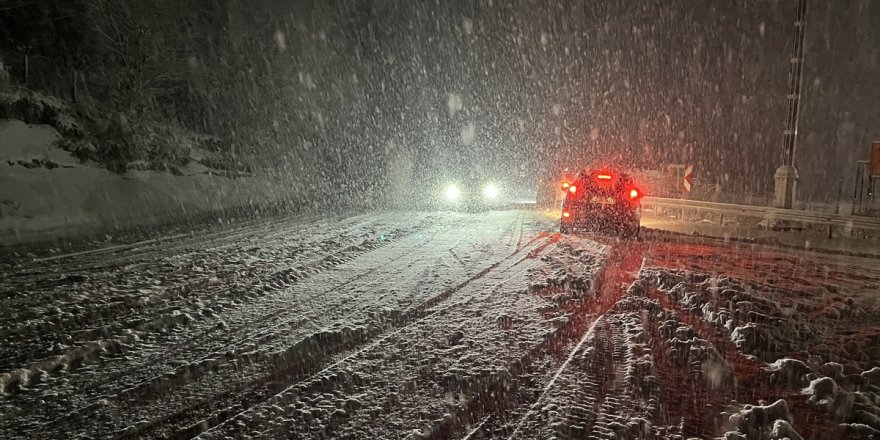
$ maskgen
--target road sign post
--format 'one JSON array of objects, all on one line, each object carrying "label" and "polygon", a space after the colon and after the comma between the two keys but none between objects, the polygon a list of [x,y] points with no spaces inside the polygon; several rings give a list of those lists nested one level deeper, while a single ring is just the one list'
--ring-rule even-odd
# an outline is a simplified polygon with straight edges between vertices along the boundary
[{"label": "road sign post", "polygon": [[872,178],[880,178],[880,141],[873,141],[871,148],[871,152],[869,166],[869,173]]}]

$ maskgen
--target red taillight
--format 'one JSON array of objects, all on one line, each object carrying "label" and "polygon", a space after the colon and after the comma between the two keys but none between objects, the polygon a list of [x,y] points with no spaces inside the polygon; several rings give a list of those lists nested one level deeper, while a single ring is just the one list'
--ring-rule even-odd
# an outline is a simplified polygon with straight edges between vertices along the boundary
[{"label": "red taillight", "polygon": [[563,182],[561,186],[563,191],[567,190],[570,187],[570,183],[568,182]]},{"label": "red taillight", "polygon": [[570,218],[571,216],[571,212],[567,211],[563,211],[562,214],[563,217],[566,218]]},{"label": "red taillight", "polygon": [[572,185],[568,189],[570,193],[575,194],[577,190],[577,187]]},{"label": "red taillight", "polygon": [[611,180],[612,178],[613,177],[609,174],[600,174],[595,177],[599,180]]},{"label": "red taillight", "polygon": [[643,195],[640,190],[634,187],[630,187],[630,188],[625,194],[629,195],[629,200],[635,202],[639,200],[643,197]]}]

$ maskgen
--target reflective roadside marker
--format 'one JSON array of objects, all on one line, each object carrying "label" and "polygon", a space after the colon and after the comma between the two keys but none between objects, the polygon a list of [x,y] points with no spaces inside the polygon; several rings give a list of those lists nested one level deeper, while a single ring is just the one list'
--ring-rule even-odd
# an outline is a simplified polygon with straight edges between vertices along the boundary
[{"label": "reflective roadside marker", "polygon": [[683,182],[683,186],[686,191],[690,192],[692,187],[693,181],[693,164],[686,167],[684,173]]}]

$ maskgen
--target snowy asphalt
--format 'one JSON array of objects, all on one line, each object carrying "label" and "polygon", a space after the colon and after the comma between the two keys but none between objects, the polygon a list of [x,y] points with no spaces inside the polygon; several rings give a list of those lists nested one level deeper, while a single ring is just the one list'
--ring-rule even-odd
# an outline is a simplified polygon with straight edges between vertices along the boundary
[{"label": "snowy asphalt", "polygon": [[531,210],[480,213],[380,213],[325,219],[285,218],[189,232],[67,254],[19,254],[0,265],[0,438],[342,438],[347,439],[618,438],[671,439],[878,438],[880,427],[880,279],[879,260],[712,242],[694,243],[648,234],[641,243],[592,234],[557,235],[552,219]]}]

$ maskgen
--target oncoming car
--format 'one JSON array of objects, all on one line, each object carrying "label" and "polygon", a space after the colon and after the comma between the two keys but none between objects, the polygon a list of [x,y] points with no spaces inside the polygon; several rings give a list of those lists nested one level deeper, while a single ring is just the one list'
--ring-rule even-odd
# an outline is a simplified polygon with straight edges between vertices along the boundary
[{"label": "oncoming car", "polygon": [[578,229],[612,232],[628,237],[638,237],[640,228],[642,191],[636,186],[632,177],[624,173],[611,170],[582,171],[572,182],[562,185],[565,192],[560,221],[560,233],[566,233]]},{"label": "oncoming car", "polygon": [[442,206],[446,208],[468,210],[495,209],[503,205],[503,196],[499,185],[491,182],[486,182],[481,185],[477,184],[466,184],[455,182],[447,184],[443,189],[440,197]]}]

